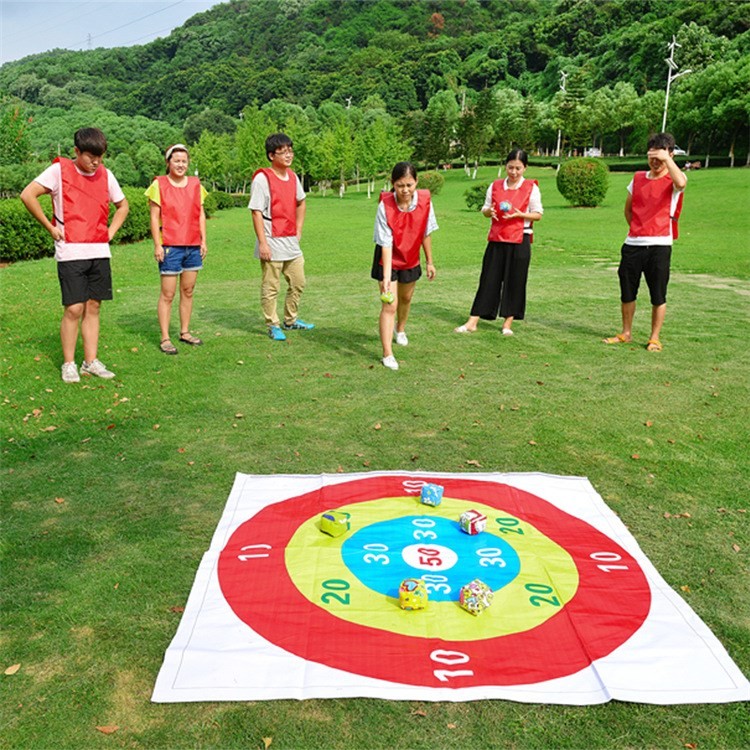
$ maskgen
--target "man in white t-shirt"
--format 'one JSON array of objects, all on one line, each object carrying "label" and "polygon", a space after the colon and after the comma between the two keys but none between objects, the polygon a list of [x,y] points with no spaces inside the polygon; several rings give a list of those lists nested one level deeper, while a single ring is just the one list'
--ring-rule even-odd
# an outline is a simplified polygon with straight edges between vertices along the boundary
[{"label": "man in white t-shirt", "polygon": [[[104,134],[96,128],[82,128],[74,134],[76,160],[59,158],[23,190],[20,197],[29,212],[49,233],[55,241],[55,253],[64,309],[60,330],[63,355],[62,376],[63,382],[79,382],[81,378],[74,359],[79,327],[85,356],[79,372],[108,379],[115,376],[97,358],[99,337],[101,300],[112,300],[112,290],[109,243],[122,225],[129,211],[128,203],[116,179],[101,161],[108,145]],[[39,201],[40,195],[52,194],[53,220],[47,218]],[[109,225],[108,218],[110,202],[117,208]]]},{"label": "man in white t-shirt", "polygon": [[[286,338],[284,330],[310,330],[315,326],[298,318],[299,303],[305,286],[304,259],[300,244],[306,209],[304,190],[299,179],[290,167],[294,157],[293,143],[289,137],[281,132],[268,136],[265,146],[270,167],[258,170],[253,176],[249,206],[256,236],[255,255],[261,262],[261,304],[270,339],[283,342]],[[288,286],[284,304],[283,325],[277,313],[277,300],[280,289],[280,278],[283,273]]]},{"label": "man in white t-shirt", "polygon": [[621,250],[621,259],[618,271],[621,295],[622,332],[604,339],[605,344],[628,344],[632,342],[632,330],[640,279],[644,277],[648,286],[652,308],[650,337],[646,345],[647,351],[662,352],[660,334],[665,317],[667,288],[669,279],[672,243],[676,236],[677,220],[681,212],[683,195],[688,179],[673,160],[675,141],[670,133],[658,133],[649,138],[647,155],[649,170],[636,173],[629,185],[624,214],[630,229]]}]

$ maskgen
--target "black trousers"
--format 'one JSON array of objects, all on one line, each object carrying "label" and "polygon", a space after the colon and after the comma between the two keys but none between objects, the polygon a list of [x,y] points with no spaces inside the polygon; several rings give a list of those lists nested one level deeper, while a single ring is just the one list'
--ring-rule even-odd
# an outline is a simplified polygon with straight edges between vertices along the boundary
[{"label": "black trousers", "polygon": [[498,242],[489,242],[485,251],[479,285],[470,314],[486,320],[494,320],[498,317],[512,317],[519,320],[524,318],[526,302],[526,288],[531,256],[530,235],[525,235],[521,244]]}]

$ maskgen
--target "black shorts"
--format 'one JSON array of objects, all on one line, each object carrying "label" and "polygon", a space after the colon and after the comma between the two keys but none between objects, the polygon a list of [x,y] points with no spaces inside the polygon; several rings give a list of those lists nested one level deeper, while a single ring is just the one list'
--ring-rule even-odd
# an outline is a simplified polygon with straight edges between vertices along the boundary
[{"label": "black shorts", "polygon": [[666,303],[666,295],[670,272],[671,246],[654,245],[648,246],[639,246],[624,244],[621,250],[621,261],[618,271],[621,293],[621,303],[629,303],[635,301],[637,297],[641,274],[644,276],[649,289],[651,305],[658,306]]},{"label": "black shorts", "polygon": [[[406,284],[415,282],[421,277],[422,273],[421,264],[412,268],[396,270],[392,268],[391,277],[391,281],[395,281]],[[371,278],[379,281],[383,281],[383,268],[381,263],[382,249],[380,245],[375,245],[374,257],[371,272]]]},{"label": "black shorts", "polygon": [[62,305],[68,306],[93,300],[111,300],[113,296],[112,291],[111,271],[109,258],[98,258],[94,259],[58,262],[57,267],[62,297]]}]

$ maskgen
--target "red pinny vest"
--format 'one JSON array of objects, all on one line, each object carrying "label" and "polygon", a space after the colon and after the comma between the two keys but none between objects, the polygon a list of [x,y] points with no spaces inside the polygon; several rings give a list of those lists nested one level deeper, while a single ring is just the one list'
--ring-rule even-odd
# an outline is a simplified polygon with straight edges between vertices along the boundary
[{"label": "red pinny vest", "polygon": [[647,179],[647,172],[636,172],[633,178],[632,207],[632,213],[629,231],[629,237],[665,237],[670,235],[670,225],[673,239],[677,239],[678,235],[677,221],[681,212],[684,193],[679,194],[676,205],[674,215],[671,215],[673,188],[673,182],[668,174],[658,179]]},{"label": "red pinny vest", "polygon": [[291,169],[286,170],[290,178],[285,181],[280,179],[271,168],[258,169],[253,175],[253,179],[260,172],[265,174],[268,182],[271,199],[271,211],[272,233],[273,238],[297,236],[297,221],[296,217],[297,199],[297,177]]},{"label": "red pinny vest", "polygon": [[380,199],[384,205],[387,222],[393,233],[392,266],[393,270],[401,270],[413,268],[419,265],[420,258],[419,254],[429,218],[430,200],[430,190],[417,190],[417,204],[413,211],[403,211],[399,210],[395,196],[392,192],[381,192]]},{"label": "red pinny vest", "polygon": [[64,221],[53,217],[53,224],[63,223],[66,243],[109,243],[108,228],[109,201],[108,178],[106,168],[101,164],[92,176],[88,177],[79,173],[72,160],[58,156],[52,163],[60,163],[62,204]]},{"label": "red pinny vest", "polygon": [[197,177],[188,177],[187,185],[182,188],[176,187],[171,183],[166,175],[160,175],[155,178],[159,185],[161,205],[162,239],[163,244],[167,246],[200,246],[202,239],[200,229],[201,205],[201,193],[200,182]]},{"label": "red pinny vest", "polygon": [[[537,180],[524,179],[519,188],[512,190],[505,189],[503,178],[493,181],[491,196],[493,204],[498,215],[502,214],[499,208],[499,203],[506,200],[515,208],[523,212],[527,211],[533,186],[537,184]],[[520,218],[492,220],[488,236],[488,241],[521,244],[523,240],[524,230],[524,220]]]}]

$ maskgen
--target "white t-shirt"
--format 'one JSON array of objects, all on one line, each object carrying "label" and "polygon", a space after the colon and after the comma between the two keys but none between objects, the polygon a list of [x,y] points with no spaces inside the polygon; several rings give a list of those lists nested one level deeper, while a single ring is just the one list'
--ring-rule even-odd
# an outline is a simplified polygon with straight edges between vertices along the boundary
[{"label": "white t-shirt", "polygon": [[[271,254],[271,261],[283,261],[292,260],[302,255],[300,244],[296,236],[273,238],[272,228],[271,197],[267,178],[264,172],[260,172],[254,178],[251,185],[251,195],[248,207],[251,211],[260,211],[263,217],[263,224],[267,241]],[[297,175],[296,199],[298,203],[305,200],[305,192]],[[260,259],[259,242],[256,238],[254,257]]]},{"label": "white t-shirt", "polygon": [[[377,210],[374,231],[374,243],[383,247],[393,247],[393,237],[392,230],[387,222],[387,217],[384,203],[380,200]],[[432,201],[430,200],[428,220],[424,235],[425,237],[439,228],[436,219],[433,208]],[[418,195],[416,190],[406,211],[411,212],[417,207],[418,199]]]},{"label": "white t-shirt", "polygon": [[[530,195],[528,208],[526,213],[530,213],[535,212],[543,214],[543,208],[541,200],[541,194],[538,185],[534,184]],[[482,211],[489,210],[492,206],[492,183],[487,190]],[[524,220],[524,234],[532,234],[532,222],[528,220]],[[522,177],[515,189],[518,189],[526,179]],[[505,190],[508,190],[507,178],[505,177],[503,186]]]},{"label": "white t-shirt", "polygon": [[[55,241],[55,257],[57,261],[87,260],[99,258],[111,258],[109,243],[68,243],[64,240]],[[61,168],[59,163],[54,163],[40,174],[34,181],[51,191],[54,215],[61,221],[64,233],[64,216],[61,183]],[[113,174],[107,168],[109,202],[116,204],[125,199],[125,195]],[[83,172],[76,166],[78,173],[87,177],[93,176]]]},{"label": "white t-shirt", "polygon": [[[630,234],[626,237],[625,244],[633,246],[671,246],[673,242],[672,222],[670,220],[669,229],[669,235],[659,236],[631,236]],[[673,189],[670,206],[670,216],[674,216],[676,209],[679,196],[684,190]],[[627,188],[631,196],[633,191],[633,178]],[[657,179],[650,176],[650,172],[646,172],[647,179]]]}]

